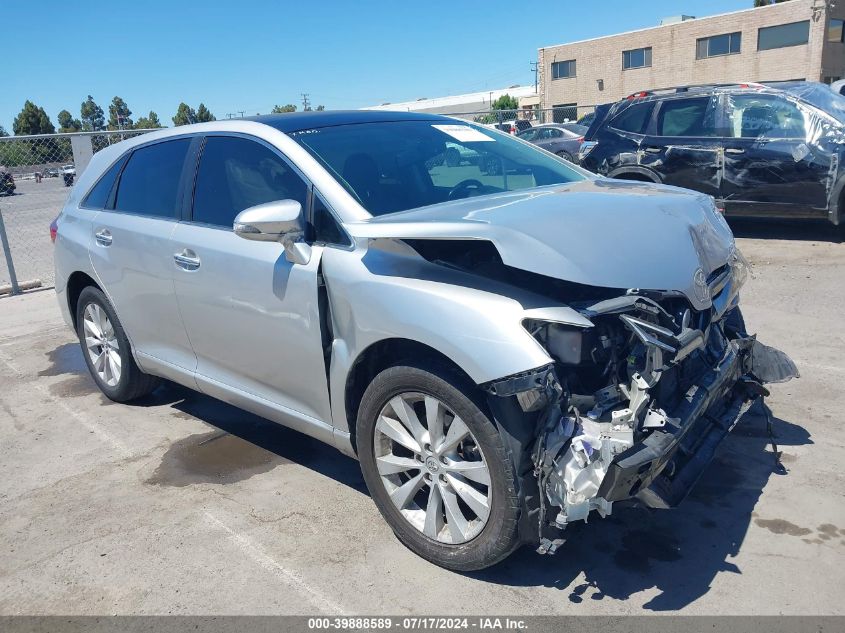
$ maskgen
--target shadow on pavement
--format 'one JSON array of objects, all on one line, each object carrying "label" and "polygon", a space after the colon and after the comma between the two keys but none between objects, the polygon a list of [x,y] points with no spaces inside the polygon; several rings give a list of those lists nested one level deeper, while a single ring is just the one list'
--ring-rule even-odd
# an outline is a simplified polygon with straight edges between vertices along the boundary
[{"label": "shadow on pavement", "polygon": [[778,220],[759,218],[728,218],[728,222],[735,236],[739,238],[770,239],[810,241],[841,243],[845,242],[845,225],[835,226],[824,220]]},{"label": "shadow on pavement", "polygon": [[[693,491],[677,510],[653,510],[643,507],[618,508],[608,519],[592,518],[589,524],[575,524],[568,529],[567,542],[552,556],[540,556],[527,547],[494,568],[470,575],[487,582],[515,586],[542,586],[559,588],[570,602],[599,601],[607,597],[624,601],[638,592],[658,590],[658,594],[644,605],[645,610],[673,611],[688,605],[707,593],[714,578],[720,573],[743,573],[732,560],[738,554],[753,516],[752,512],[770,476],[777,475],[762,412],[756,404],[725,442]],[[779,449],[811,443],[808,431],[795,424],[774,417],[774,429]],[[582,571],[586,579],[573,587]]]},{"label": "shadow on pavement", "polygon": [[[650,611],[673,611],[688,605],[707,593],[715,577],[721,573],[743,573],[732,560],[738,555],[752,519],[755,506],[771,476],[788,476],[788,470],[776,471],[761,407],[755,405],[723,444],[687,500],[676,510],[652,510],[641,506],[616,506],[614,514],[604,520],[595,515],[588,524],[575,524],[566,531],[567,541],[554,556],[541,556],[526,546],[495,567],[466,575],[490,583],[513,586],[540,586],[558,588],[571,603],[609,598],[623,601],[642,591],[659,592],[643,606]],[[185,438],[197,438],[192,450],[229,435],[264,450],[275,463],[297,463],[363,494],[368,494],[357,462],[314,439],[184,387],[167,382],[149,396],[131,404],[137,407],[172,407],[176,417],[199,420],[219,430]],[[813,443],[807,431],[799,425],[774,417],[773,422],[777,445],[784,451],[783,462],[787,469],[796,459],[787,448]],[[41,375],[88,373],[77,344],[66,344],[47,354],[54,366]],[[756,520],[759,526],[788,537],[806,536],[809,531],[774,517]],[[267,463],[258,457],[259,464],[240,464],[247,469]],[[231,444],[227,447],[226,458],[232,460]],[[180,472],[181,484],[192,482]],[[199,475],[220,475],[215,469]],[[574,585],[583,571],[585,580]],[[771,545],[774,552],[778,546],[775,540]],[[255,453],[246,453],[255,461]]]}]

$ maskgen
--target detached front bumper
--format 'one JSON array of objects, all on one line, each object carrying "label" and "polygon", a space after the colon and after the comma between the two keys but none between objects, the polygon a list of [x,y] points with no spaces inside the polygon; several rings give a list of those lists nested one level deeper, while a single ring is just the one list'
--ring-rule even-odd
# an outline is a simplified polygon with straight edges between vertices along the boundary
[{"label": "detached front bumper", "polygon": [[[650,507],[668,508],[678,505],[687,495],[713,457],[718,446],[737,423],[758,396],[766,392],[754,370],[754,359],[777,366],[782,373],[797,374],[794,364],[784,353],[764,345],[753,338],[731,340],[720,363],[707,372],[686,392],[680,405],[667,413],[670,420],[665,427],[655,430],[643,441],[615,457],[598,491],[599,496],[610,502],[636,497]],[[769,375],[772,368],[759,366],[758,373]]]},{"label": "detached front bumper", "polygon": [[[614,502],[635,498],[652,507],[665,508],[676,506],[685,498],[713,457],[718,446],[758,397],[768,393],[763,383],[787,380],[798,375],[795,365],[784,353],[764,345],[751,336],[724,336],[722,324],[711,328],[705,347],[698,346],[694,356],[678,364],[654,362],[650,381],[634,372],[630,385],[598,391],[594,407],[586,414],[573,405],[565,415],[558,407],[559,423],[548,425],[535,461],[540,487],[548,506],[541,507],[541,524],[564,529],[571,521],[586,520],[593,509],[603,516],[610,514]],[[649,346],[659,360],[658,341],[652,341]],[[669,382],[662,393],[658,387],[662,377]]]}]

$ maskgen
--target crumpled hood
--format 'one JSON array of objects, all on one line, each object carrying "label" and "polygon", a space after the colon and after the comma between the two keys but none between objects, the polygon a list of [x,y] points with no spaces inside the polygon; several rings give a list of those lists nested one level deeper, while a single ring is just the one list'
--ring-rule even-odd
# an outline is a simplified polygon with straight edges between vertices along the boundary
[{"label": "crumpled hood", "polygon": [[484,239],[493,242],[506,265],[539,274],[582,284],[605,287],[681,291],[698,310],[710,307],[710,298],[702,284],[710,273],[727,263],[735,246],[732,233],[708,196],[673,187],[605,179],[595,179],[566,184],[461,200],[383,216],[346,225],[352,235],[361,238]]}]

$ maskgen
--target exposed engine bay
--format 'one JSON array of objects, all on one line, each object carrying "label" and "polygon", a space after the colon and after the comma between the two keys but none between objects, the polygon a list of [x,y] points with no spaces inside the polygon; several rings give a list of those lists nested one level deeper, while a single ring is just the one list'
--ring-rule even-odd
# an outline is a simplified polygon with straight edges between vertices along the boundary
[{"label": "exposed engine bay", "polygon": [[586,521],[592,510],[606,517],[615,502],[634,498],[650,507],[671,508],[682,501],[713,457],[717,447],[755,400],[769,393],[763,385],[799,376],[795,365],[784,353],[766,346],[747,334],[737,303],[739,290],[747,275],[747,263],[737,251],[727,264],[695,282],[711,307],[696,311],[680,293],[589,287],[535,275],[504,266],[488,243],[407,241],[428,260],[532,289],[544,285],[545,293],[563,298],[593,325],[589,327],[529,318],[522,324],[555,362],[538,370],[494,381],[484,386],[492,398],[516,398],[522,413],[536,425],[529,472],[536,482],[533,537],[540,536],[540,551],[554,551],[561,541],[553,536],[574,521]]}]

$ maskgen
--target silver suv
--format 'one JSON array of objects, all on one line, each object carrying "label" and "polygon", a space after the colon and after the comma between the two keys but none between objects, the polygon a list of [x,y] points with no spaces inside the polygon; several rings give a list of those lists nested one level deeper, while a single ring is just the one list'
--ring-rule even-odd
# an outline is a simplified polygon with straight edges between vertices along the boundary
[{"label": "silver suv", "polygon": [[[525,542],[553,552],[565,527],[594,511],[607,516],[615,502],[634,497],[654,507],[674,506],[685,496],[722,439],[769,382],[796,374],[790,359],[747,335],[736,303],[747,269],[726,223],[706,195],[669,187],[602,179],[510,135],[448,118],[420,114],[363,111],[289,114],[177,127],[126,140],[96,154],[74,188],[56,224],[56,291],[65,318],[78,334],[90,372],[107,398],[124,403],[151,393],[164,377],[320,439],[359,460],[371,497],[400,540],[418,554],[449,569],[474,570],[494,564]],[[445,154],[456,146],[480,161],[445,161]]]}]

